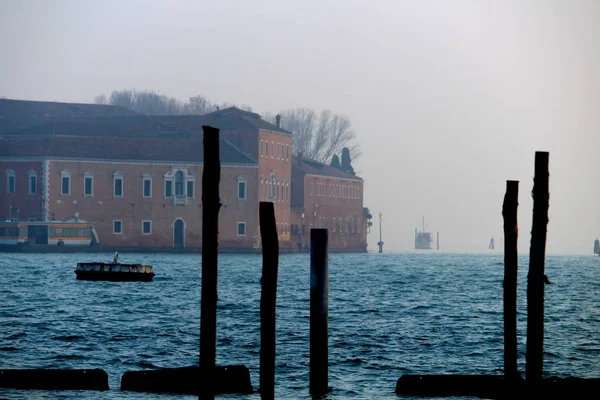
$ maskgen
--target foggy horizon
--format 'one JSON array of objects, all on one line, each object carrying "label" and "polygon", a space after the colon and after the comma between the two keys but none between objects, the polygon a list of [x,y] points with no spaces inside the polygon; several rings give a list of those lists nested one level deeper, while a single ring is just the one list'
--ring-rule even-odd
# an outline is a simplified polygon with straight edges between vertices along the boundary
[{"label": "foggy horizon", "polygon": [[261,115],[299,107],[330,110],[349,117],[363,155],[352,163],[364,183],[364,206],[371,209],[373,226],[368,238],[370,252],[376,250],[379,237],[379,212],[383,213],[384,252],[414,250],[414,228],[420,228],[423,215],[430,232],[440,232],[440,252],[488,252],[490,237],[495,237],[495,253],[503,252],[502,204],[507,180],[519,180],[519,253],[529,254],[535,151],[550,151],[550,207],[546,250],[548,254],[592,254],[593,242],[600,234],[599,158],[600,54],[600,3],[547,1],[482,3],[464,1],[384,2],[371,3],[323,1],[290,4],[270,1],[216,3],[179,1],[172,2],[114,1],[92,2],[61,1],[51,2],[0,2],[0,97],[25,100],[92,103],[95,96],[125,89],[152,90],[184,101],[199,94],[213,101],[248,105]]}]

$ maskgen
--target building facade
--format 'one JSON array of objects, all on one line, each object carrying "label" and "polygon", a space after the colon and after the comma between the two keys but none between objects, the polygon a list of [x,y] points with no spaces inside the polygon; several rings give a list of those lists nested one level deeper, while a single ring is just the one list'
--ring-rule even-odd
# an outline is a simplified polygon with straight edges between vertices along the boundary
[{"label": "building facade", "polygon": [[312,161],[292,157],[292,135],[281,128],[279,118],[274,126],[253,113],[231,108],[200,116],[151,116],[129,115],[121,109],[94,109],[94,105],[76,105],[77,115],[68,115],[70,109],[66,103],[47,103],[51,112],[45,112],[44,102],[15,102],[3,99],[0,103],[0,194],[0,217],[7,221],[82,221],[93,224],[100,244],[108,250],[147,250],[176,249],[199,250],[202,245],[202,219],[201,184],[203,169],[202,126],[209,125],[220,129],[220,153],[221,165],[219,229],[220,249],[230,251],[258,251],[261,247],[258,220],[259,201],[274,202],[281,251],[296,251],[306,247],[310,227],[330,228],[330,250],[364,251],[366,247],[365,221],[362,215],[362,178]]},{"label": "building facade", "polygon": [[345,251],[354,252],[367,251],[367,230],[368,222],[363,207],[363,180],[359,177],[336,168],[301,157],[294,157],[292,165],[292,184],[293,188],[292,211],[292,225],[293,241],[299,250],[306,248],[310,245],[309,229],[314,228],[326,228],[329,232],[329,247],[334,251]]}]

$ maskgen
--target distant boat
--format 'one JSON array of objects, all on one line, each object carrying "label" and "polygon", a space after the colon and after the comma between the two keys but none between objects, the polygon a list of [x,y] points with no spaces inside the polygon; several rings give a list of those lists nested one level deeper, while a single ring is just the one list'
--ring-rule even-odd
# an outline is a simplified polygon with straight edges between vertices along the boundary
[{"label": "distant boat", "polygon": [[129,281],[139,281],[150,282],[155,275],[153,272],[153,267],[148,265],[132,264],[89,262],[91,263],[78,263],[75,272],[77,280],[108,281],[118,282]]},{"label": "distant boat", "polygon": [[489,249],[493,250],[495,249],[495,245],[494,238],[492,237],[489,244]]},{"label": "distant boat", "polygon": [[78,263],[75,272],[77,280],[108,281],[120,282],[125,281],[142,281],[147,282],[151,281],[155,275],[153,272],[153,267],[149,265],[135,264],[123,264],[118,262],[118,251],[115,255],[112,263],[93,262],[89,263]]},{"label": "distant boat", "polygon": [[[425,221],[423,216],[422,222],[423,220],[423,229],[420,233],[416,227],[415,230],[415,249],[419,250],[423,249],[424,250],[431,250],[433,247],[433,241],[432,232],[425,232]],[[439,245],[438,248],[439,250]]]},{"label": "distant boat", "polygon": [[594,254],[600,255],[600,240],[597,238],[594,243]]}]

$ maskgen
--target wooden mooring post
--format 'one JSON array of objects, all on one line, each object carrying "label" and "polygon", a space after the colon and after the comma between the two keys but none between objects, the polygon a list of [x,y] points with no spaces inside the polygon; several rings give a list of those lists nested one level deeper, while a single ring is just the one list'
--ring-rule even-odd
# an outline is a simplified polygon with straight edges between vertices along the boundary
[{"label": "wooden mooring post", "polygon": [[208,126],[203,126],[204,161],[202,181],[202,272],[201,299],[200,356],[200,369],[203,376],[201,392],[211,397],[215,392],[216,334],[218,257],[218,215],[220,207],[219,188],[220,176],[219,139],[219,129]]},{"label": "wooden mooring post", "polygon": [[506,181],[506,191],[504,199],[502,212],[504,223],[504,280],[503,287],[504,319],[504,371],[507,383],[514,381],[518,376],[517,365],[517,288],[518,254],[517,248],[518,236],[518,222],[517,217],[519,181]]},{"label": "wooden mooring post", "polygon": [[276,340],[276,299],[278,268],[279,246],[274,207],[273,202],[259,202],[259,218],[262,247],[263,264],[262,268],[260,309],[261,319],[260,377],[260,391],[262,399],[274,399]]},{"label": "wooden mooring post", "polygon": [[545,250],[548,219],[549,197],[549,152],[535,152],[535,169],[534,184],[532,193],[533,201],[533,214],[530,253],[530,260],[527,287],[527,309],[528,313],[527,326],[526,371],[526,383],[531,384],[539,384],[542,380],[543,363],[544,307],[544,286]]},{"label": "wooden mooring post", "polygon": [[310,286],[310,395],[319,396],[326,394],[328,390],[328,233],[327,229],[310,229],[310,259],[311,263]]}]

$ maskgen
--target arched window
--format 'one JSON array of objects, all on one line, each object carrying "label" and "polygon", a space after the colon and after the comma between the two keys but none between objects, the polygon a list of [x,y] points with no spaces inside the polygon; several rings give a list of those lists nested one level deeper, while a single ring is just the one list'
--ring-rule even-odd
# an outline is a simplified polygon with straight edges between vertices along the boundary
[{"label": "arched window", "polygon": [[176,172],[175,177],[175,194],[178,195],[183,195],[184,193],[184,176],[183,172],[180,170]]}]

